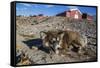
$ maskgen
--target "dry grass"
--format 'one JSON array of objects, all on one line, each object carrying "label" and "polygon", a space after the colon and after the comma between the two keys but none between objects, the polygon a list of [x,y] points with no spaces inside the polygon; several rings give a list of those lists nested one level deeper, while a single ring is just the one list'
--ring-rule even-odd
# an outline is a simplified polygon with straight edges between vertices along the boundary
[{"label": "dry grass", "polygon": [[31,35],[19,34],[24,37],[28,37],[31,38],[35,36],[33,35]]},{"label": "dry grass", "polygon": [[25,60],[21,60],[17,65],[30,65],[32,63],[28,60],[30,59],[23,59]]},{"label": "dry grass", "polygon": [[22,49],[22,46],[20,45],[16,45],[16,49]]}]

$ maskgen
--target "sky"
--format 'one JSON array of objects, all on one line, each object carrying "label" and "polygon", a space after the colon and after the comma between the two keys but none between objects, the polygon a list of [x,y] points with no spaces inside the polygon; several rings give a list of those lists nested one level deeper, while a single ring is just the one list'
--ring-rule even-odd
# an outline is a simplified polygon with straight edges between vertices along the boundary
[{"label": "sky", "polygon": [[26,16],[35,15],[43,14],[45,16],[53,16],[57,14],[62,12],[67,11],[70,9],[78,9],[83,13],[88,13],[90,15],[96,15],[96,8],[95,7],[91,7],[83,6],[85,7],[81,6],[77,6],[65,5],[67,6],[63,5],[52,5],[42,4],[38,4],[24,3],[16,3],[16,14],[17,16],[20,15]]}]

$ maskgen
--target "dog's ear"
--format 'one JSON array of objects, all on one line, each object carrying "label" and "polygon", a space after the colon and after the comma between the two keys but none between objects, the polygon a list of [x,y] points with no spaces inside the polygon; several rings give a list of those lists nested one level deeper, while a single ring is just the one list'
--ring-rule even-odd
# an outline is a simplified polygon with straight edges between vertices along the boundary
[{"label": "dog's ear", "polygon": [[62,31],[58,33],[59,39],[63,38],[65,33]]},{"label": "dog's ear", "polygon": [[43,31],[41,31],[40,34],[40,38],[43,39],[47,36],[47,32]]},{"label": "dog's ear", "polygon": [[63,38],[65,33],[64,32],[60,34],[60,37]]}]

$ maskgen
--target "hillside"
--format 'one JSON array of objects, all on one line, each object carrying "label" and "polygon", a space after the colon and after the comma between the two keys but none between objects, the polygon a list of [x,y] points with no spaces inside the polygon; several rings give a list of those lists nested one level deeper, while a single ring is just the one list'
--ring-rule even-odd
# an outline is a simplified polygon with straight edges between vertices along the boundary
[{"label": "hillside", "polygon": [[[16,17],[17,35],[17,41],[16,50],[17,56],[16,54],[17,60],[17,64],[19,65],[26,64],[24,65],[29,64],[39,64],[54,63],[69,62],[86,61],[92,61],[96,60],[96,50],[97,46],[96,41],[96,23],[94,22],[89,23],[86,21],[69,20],[68,18],[62,17],[49,17],[39,18],[41,19],[34,17]],[[86,50],[85,48],[85,54],[80,56],[76,53],[75,52],[71,52],[67,55],[66,56],[66,57],[59,56],[54,54],[51,55],[46,51],[47,49],[41,47],[42,42],[40,38],[39,33],[41,31],[56,30],[56,29],[65,30],[70,30],[80,32],[82,34],[86,35],[88,39],[88,46]],[[19,60],[23,59],[24,61],[22,62]],[[39,43],[35,42],[38,41]],[[24,54],[24,58],[23,56]]]}]

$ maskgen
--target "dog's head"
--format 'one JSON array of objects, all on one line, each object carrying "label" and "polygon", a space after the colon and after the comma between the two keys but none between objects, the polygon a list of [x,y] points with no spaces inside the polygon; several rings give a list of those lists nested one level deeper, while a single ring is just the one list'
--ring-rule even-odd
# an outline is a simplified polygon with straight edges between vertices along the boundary
[{"label": "dog's head", "polygon": [[61,48],[61,46],[59,44],[61,40],[61,39],[63,36],[63,32],[59,31],[50,31],[46,32],[42,31],[41,33],[40,31],[40,37],[43,41],[43,46],[46,47],[53,47],[54,49]]}]

